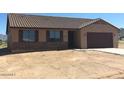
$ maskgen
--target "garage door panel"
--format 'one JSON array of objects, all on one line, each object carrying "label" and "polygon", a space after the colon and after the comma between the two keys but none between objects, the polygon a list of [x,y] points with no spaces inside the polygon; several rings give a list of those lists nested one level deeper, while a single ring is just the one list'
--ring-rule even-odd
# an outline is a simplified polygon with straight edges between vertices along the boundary
[{"label": "garage door panel", "polygon": [[87,47],[90,48],[109,48],[113,47],[113,37],[112,33],[100,33],[92,32],[88,32],[87,35]]}]

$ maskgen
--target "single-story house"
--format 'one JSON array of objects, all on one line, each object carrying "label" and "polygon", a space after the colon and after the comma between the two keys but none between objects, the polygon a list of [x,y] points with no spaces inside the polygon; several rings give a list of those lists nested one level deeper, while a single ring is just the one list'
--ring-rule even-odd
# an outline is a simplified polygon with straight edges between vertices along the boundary
[{"label": "single-story house", "polygon": [[99,19],[92,19],[78,18],[60,17],[44,16],[40,16],[24,14],[8,14],[7,21],[7,32],[6,32],[8,36],[8,48],[12,51],[17,51],[15,50],[21,51],[40,50],[48,50],[65,49],[78,48],[78,49],[97,48],[117,48],[118,46],[118,33],[119,29],[111,24],[102,19],[98,18]]}]

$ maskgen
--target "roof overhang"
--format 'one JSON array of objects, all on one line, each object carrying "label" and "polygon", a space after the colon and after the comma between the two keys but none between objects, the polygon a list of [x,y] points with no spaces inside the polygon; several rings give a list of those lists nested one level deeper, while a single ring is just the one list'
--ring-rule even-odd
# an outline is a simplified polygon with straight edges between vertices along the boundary
[{"label": "roof overhang", "polygon": [[111,26],[118,30],[121,30],[119,28],[113,25],[106,21],[102,19],[98,18],[99,19],[96,19],[92,21],[85,23],[87,24],[82,24],[79,28],[81,29],[82,28],[93,24],[99,21],[102,21]]}]

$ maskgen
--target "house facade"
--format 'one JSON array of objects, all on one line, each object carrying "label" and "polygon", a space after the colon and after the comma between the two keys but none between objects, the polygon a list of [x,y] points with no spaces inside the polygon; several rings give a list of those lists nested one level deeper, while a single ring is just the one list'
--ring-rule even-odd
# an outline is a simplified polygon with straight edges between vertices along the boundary
[{"label": "house facade", "polygon": [[22,14],[9,14],[7,20],[7,25],[8,45],[8,49],[10,49],[12,51],[26,51],[45,50],[52,50],[69,49],[76,48],[80,49],[93,48],[114,48],[118,47],[118,33],[119,29],[111,24],[107,22],[102,19],[92,19],[74,18],[60,17],[42,16],[38,16]]}]

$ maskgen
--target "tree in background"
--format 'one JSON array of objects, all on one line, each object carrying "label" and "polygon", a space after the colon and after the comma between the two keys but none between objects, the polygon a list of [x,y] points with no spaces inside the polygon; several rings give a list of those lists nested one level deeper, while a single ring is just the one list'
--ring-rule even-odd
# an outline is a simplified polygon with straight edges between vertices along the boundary
[{"label": "tree in background", "polygon": [[0,45],[2,45],[2,40],[0,38]]}]

